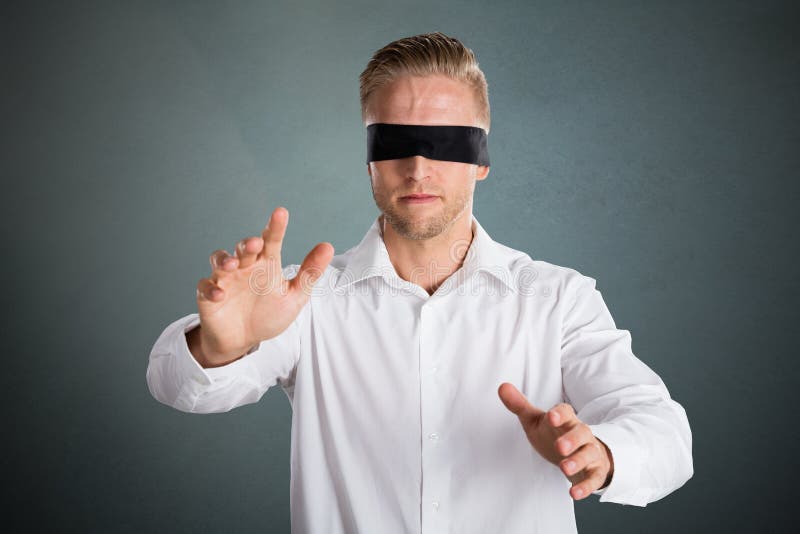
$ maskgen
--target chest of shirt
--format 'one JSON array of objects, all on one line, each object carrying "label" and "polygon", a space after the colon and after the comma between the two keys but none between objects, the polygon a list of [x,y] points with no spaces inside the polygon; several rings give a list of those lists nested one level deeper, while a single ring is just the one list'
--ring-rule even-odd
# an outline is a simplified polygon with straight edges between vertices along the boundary
[{"label": "chest of shirt", "polygon": [[312,310],[301,331],[301,347],[295,395],[307,382],[307,392],[317,405],[339,410],[364,424],[373,424],[391,412],[418,420],[420,412],[440,412],[443,417],[471,410],[475,417],[493,417],[503,413],[496,390],[503,381],[513,382],[534,404],[551,406],[562,400],[560,357],[562,311],[556,295],[524,295],[514,292],[481,288],[472,293],[455,291],[425,299],[417,293],[399,291],[375,280],[352,288],[345,294],[333,294],[312,301]]}]

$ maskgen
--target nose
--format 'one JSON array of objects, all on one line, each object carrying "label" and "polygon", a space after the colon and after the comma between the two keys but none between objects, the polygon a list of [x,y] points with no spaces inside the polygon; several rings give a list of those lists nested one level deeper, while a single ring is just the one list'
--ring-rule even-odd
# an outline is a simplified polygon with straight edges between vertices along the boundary
[{"label": "nose", "polygon": [[417,181],[429,179],[432,171],[431,166],[432,161],[420,155],[417,155],[406,158],[407,162],[407,168],[406,173],[407,177]]}]

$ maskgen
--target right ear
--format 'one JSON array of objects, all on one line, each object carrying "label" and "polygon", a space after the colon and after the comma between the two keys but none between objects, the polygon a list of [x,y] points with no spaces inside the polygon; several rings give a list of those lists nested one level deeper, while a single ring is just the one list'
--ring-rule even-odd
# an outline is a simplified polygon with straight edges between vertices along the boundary
[{"label": "right ear", "polygon": [[370,180],[372,178],[371,169],[371,167],[369,163],[367,163],[367,169],[368,175],[370,176]]}]

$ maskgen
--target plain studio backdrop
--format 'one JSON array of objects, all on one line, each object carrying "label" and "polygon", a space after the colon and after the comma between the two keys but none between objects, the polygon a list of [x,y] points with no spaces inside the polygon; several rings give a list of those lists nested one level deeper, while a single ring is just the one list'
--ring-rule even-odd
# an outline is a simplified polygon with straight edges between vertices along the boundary
[{"label": "plain studio backdrop", "polygon": [[314,243],[331,241],[339,254],[359,242],[377,214],[369,186],[358,97],[358,76],[375,50],[395,39],[436,30],[457,37],[474,50],[489,82],[493,121],[489,139],[492,173],[476,187],[474,213],[497,241],[595,278],[618,326],[632,332],[634,353],[662,377],[673,397],[685,407],[692,427],[695,475],[684,487],[645,508],[599,503],[596,495],[575,503],[579,532],[757,532],[788,526],[797,482],[796,350],[798,187],[798,14],[791,2],[482,2],[286,2],[20,2],[2,7],[2,91],[0,161],[3,181],[2,342],[5,426],[3,442],[4,519],[31,529],[91,532],[289,531],[290,405],[280,388],[271,389],[260,402],[220,415],[189,415],[157,403],[147,391],[145,372],[150,348],[166,324],[195,310],[195,283],[209,273],[208,254],[261,231],[272,209],[281,204],[291,211],[283,256],[286,263],[299,263]]}]

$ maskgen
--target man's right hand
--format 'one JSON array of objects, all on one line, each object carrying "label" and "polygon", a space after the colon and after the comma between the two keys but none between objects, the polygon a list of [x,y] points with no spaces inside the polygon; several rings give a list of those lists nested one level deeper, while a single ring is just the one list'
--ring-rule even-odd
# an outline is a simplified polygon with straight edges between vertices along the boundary
[{"label": "man's right hand", "polygon": [[289,281],[282,276],[281,248],[288,221],[288,210],[279,206],[273,212],[261,235],[243,239],[237,243],[234,257],[221,248],[210,256],[212,271],[208,278],[202,278],[197,285],[197,303],[201,325],[187,333],[187,342],[191,352],[203,367],[216,367],[235,361],[260,342],[277,336],[291,324],[309,299],[313,285],[322,274],[333,257],[334,249],[330,243],[318,243],[305,257],[296,276]]}]

